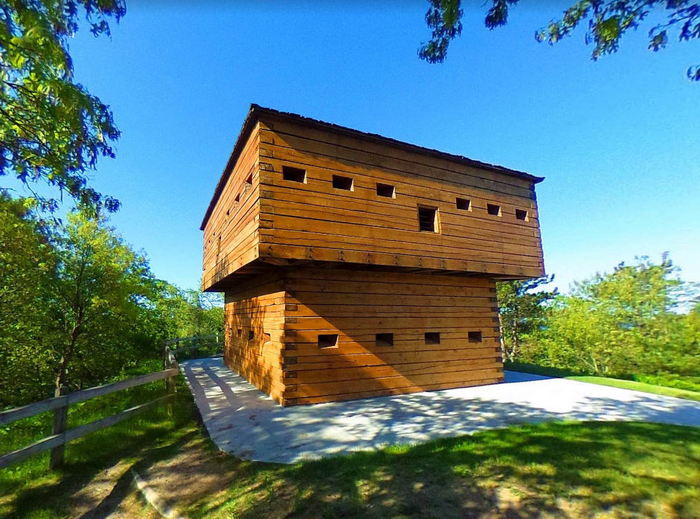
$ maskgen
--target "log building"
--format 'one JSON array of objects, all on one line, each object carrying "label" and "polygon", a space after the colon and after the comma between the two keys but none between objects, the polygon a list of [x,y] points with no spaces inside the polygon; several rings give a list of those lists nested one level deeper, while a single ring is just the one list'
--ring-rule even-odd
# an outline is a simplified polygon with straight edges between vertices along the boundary
[{"label": "log building", "polygon": [[503,379],[495,288],[496,280],[542,277],[544,272],[535,188],[541,177],[287,113],[252,105],[201,225],[204,232],[203,290],[225,292],[225,364],[285,406],[495,383]]}]

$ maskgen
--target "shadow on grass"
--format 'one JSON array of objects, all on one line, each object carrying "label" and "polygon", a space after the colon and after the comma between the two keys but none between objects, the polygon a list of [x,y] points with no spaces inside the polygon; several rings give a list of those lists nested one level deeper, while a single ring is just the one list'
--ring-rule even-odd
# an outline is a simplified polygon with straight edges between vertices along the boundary
[{"label": "shadow on grass", "polygon": [[364,453],[289,466],[236,462],[237,481],[231,489],[229,502],[213,504],[203,501],[190,509],[194,516],[224,515],[247,519],[266,517],[313,518],[350,517],[375,518],[397,517],[428,518],[498,517],[514,518],[559,517],[587,517],[613,510],[622,515],[698,517],[700,513],[700,492],[697,487],[700,476],[700,429],[642,423],[587,423],[548,423],[481,432],[472,436],[440,440],[416,446],[391,447],[382,451]]},{"label": "shadow on grass", "polygon": [[[104,517],[117,510],[129,491],[130,466],[153,477],[180,474],[168,481],[171,503],[192,517],[232,517],[251,519],[282,517],[307,518],[432,518],[492,517],[533,518],[548,515],[558,517],[591,517],[612,509],[620,516],[700,517],[700,429],[647,423],[545,423],[478,432],[472,436],[439,440],[414,446],[402,446],[286,466],[242,461],[219,454],[202,437],[194,420],[191,394],[181,386],[170,416],[163,407],[73,443],[68,452],[69,464],[63,472],[38,477],[34,483],[14,482],[3,489],[15,493],[8,515],[16,517]],[[419,395],[350,403],[334,419],[336,425],[352,433],[374,424],[377,414],[383,417],[376,435],[384,441],[406,441],[404,433],[392,424],[407,413],[418,422],[403,421],[406,426],[427,434],[435,427],[456,426],[466,421],[506,413],[510,422],[557,419],[552,413],[520,404],[466,400],[443,394],[439,401],[426,401]],[[254,428],[249,423],[237,429],[236,434],[268,435],[276,446],[286,439],[267,427],[289,410],[275,408],[269,422],[261,419]],[[631,403],[595,398],[579,416],[605,411],[632,413]],[[326,418],[289,414],[320,448],[330,445],[331,438],[313,438],[313,434]],[[107,480],[102,492],[81,494],[81,488],[103,478]],[[367,412],[372,421],[349,423],[352,413]],[[662,416],[668,412],[650,398],[647,405]],[[117,466],[122,471],[105,478],[102,472]],[[192,471],[193,460],[203,461]]]},{"label": "shadow on grass", "polygon": [[149,467],[156,463],[172,456],[183,446],[193,439],[197,435],[197,431],[192,430],[172,442],[162,446],[150,449],[146,452],[144,457],[132,464],[129,469],[124,471],[123,475],[117,480],[109,494],[100,499],[99,502],[93,501],[84,504],[88,511],[80,515],[78,519],[95,519],[107,517],[111,514],[116,511],[119,505],[132,490],[133,478],[130,470],[133,470],[140,474]]},{"label": "shadow on grass", "polygon": [[[106,517],[129,491],[131,481],[130,467],[143,468],[175,454],[180,446],[199,433],[195,419],[196,415],[195,408],[185,385],[180,381],[177,394],[169,403],[145,412],[109,428],[94,433],[70,443],[66,450],[66,465],[60,470],[48,471],[48,453],[31,458],[23,463],[0,472],[0,496],[5,496],[0,503],[0,515],[11,517],[64,517],[68,515],[84,517]],[[102,413],[109,414],[115,402],[106,402]],[[130,404],[133,396],[122,401],[122,409],[128,399]],[[152,398],[154,392],[148,391],[148,399]],[[96,490],[86,491],[88,486]]]}]

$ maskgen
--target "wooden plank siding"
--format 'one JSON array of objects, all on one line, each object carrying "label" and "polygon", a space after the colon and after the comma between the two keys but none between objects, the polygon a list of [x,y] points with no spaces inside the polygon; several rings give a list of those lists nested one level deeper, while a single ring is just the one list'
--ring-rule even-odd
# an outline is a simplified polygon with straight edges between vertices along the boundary
[{"label": "wooden plank siding", "polygon": [[[398,153],[389,146],[381,146],[285,122],[261,121],[259,125],[260,179],[261,206],[260,213],[259,252],[261,259],[272,258],[340,262],[474,272],[514,278],[535,277],[544,273],[537,206],[532,181],[499,173],[452,164],[447,161],[404,152]],[[418,227],[417,206],[438,208],[439,232],[421,232]],[[282,179],[284,165],[305,169],[307,182],[301,183]],[[333,174],[353,178],[353,190],[336,189],[332,186]],[[394,198],[377,195],[377,183],[392,185],[395,190]],[[456,208],[457,198],[469,199],[469,210]],[[500,206],[500,216],[488,214],[487,204]],[[527,220],[516,219],[516,210],[527,211]]]},{"label": "wooden plank siding", "polygon": [[[285,405],[306,404],[499,382],[503,376],[494,281],[488,278],[333,269],[301,269],[287,269],[285,276],[286,295],[283,356]],[[319,335],[337,335],[337,346],[319,348]],[[393,333],[393,346],[377,345],[376,334]],[[439,344],[426,344],[425,332],[440,333]],[[481,341],[469,342],[469,332],[481,332]]]},{"label": "wooden plank siding", "polygon": [[[283,405],[297,405],[500,382],[503,376],[494,281],[489,278],[340,269],[286,268],[272,269],[266,274],[239,284],[226,292],[225,307],[226,322],[224,356],[226,365]],[[319,335],[338,335],[337,344],[332,347],[319,347]],[[393,333],[393,346],[376,345],[377,333]],[[439,344],[426,344],[425,332],[440,333]],[[471,343],[468,332],[480,332],[482,339]]]},{"label": "wooden plank siding", "polygon": [[233,169],[224,187],[217,204],[204,227],[204,245],[202,287],[206,290],[215,288],[217,284],[242,267],[253,262],[258,256],[260,199],[258,157],[259,142],[257,128],[249,136],[238,161],[233,165]]},{"label": "wooden plank siding", "polygon": [[225,328],[224,361],[227,366],[263,391],[269,394],[277,401],[282,403],[284,388],[282,369],[282,350],[283,346],[285,295],[281,278],[272,275],[261,281],[259,277],[255,283],[242,284],[234,291],[227,291],[225,295]]}]

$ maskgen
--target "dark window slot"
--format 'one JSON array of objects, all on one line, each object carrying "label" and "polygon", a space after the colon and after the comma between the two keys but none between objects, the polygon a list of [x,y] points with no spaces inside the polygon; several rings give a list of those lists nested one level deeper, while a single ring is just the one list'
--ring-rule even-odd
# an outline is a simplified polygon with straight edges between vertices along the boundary
[{"label": "dark window slot", "polygon": [[297,182],[302,183],[306,183],[306,170],[289,166],[283,166],[282,169],[283,179],[285,180]]},{"label": "dark window slot", "polygon": [[247,177],[246,182],[247,184],[252,185],[253,181],[253,175],[252,173]]},{"label": "dark window slot", "polygon": [[384,197],[395,198],[395,186],[381,183],[377,183],[376,188],[377,195]]},{"label": "dark window slot", "polygon": [[437,232],[438,225],[437,220],[437,208],[424,207],[418,206],[418,212],[419,230],[429,232]]},{"label": "dark window slot", "polygon": [[248,335],[248,340],[253,340],[255,338],[255,334],[253,330],[249,330]]},{"label": "dark window slot", "polygon": [[350,177],[346,177],[337,175],[333,175],[332,179],[332,183],[333,187],[337,189],[348,190],[353,191],[353,179]]},{"label": "dark window slot", "polygon": [[460,210],[471,210],[471,203],[469,199],[461,198],[456,198],[456,208]]},{"label": "dark window slot", "polygon": [[440,333],[438,332],[426,332],[425,335],[425,344],[427,345],[431,345],[440,344]]},{"label": "dark window slot", "polygon": [[468,341],[472,343],[475,343],[482,342],[482,332],[480,331],[469,331],[468,334]]},{"label": "dark window slot", "polygon": [[330,348],[337,347],[338,341],[338,334],[319,334],[318,337],[318,341],[317,343],[319,348]]},{"label": "dark window slot", "polygon": [[487,204],[487,210],[488,214],[496,216],[501,216],[501,208],[499,205],[493,204]]},{"label": "dark window slot", "polygon": [[528,212],[525,210],[516,209],[515,213],[518,220],[527,221],[528,219]]},{"label": "dark window slot", "polygon": [[375,337],[377,346],[393,346],[394,342],[394,338],[393,333],[378,333]]}]

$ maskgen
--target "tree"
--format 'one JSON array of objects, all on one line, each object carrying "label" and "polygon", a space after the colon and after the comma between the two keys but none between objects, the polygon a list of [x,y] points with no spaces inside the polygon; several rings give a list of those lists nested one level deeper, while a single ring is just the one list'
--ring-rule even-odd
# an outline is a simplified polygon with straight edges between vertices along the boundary
[{"label": "tree", "polygon": [[552,291],[536,290],[542,286],[552,282],[553,275],[532,279],[501,282],[497,284],[497,293],[503,352],[506,360],[513,361],[519,356],[523,341],[530,334],[541,328],[545,324],[548,311],[547,303],[557,296],[558,292],[556,288]]},{"label": "tree", "polygon": [[155,279],[144,256],[132,250],[107,223],[105,217],[83,212],[72,212],[64,225],[51,217],[44,221],[31,209],[31,201],[11,198],[0,190],[0,408],[9,405],[21,405],[48,397],[64,389],[70,391],[107,382],[124,375],[125,371],[132,368],[153,370],[153,361],[161,360],[163,339],[220,333],[223,327],[223,310],[218,295],[182,290],[164,281]]},{"label": "tree", "polygon": [[59,202],[56,198],[37,193],[34,188],[35,183],[47,183],[72,197],[80,206],[94,210],[103,207],[110,211],[118,210],[119,202],[111,197],[101,195],[88,185],[88,171],[94,169],[99,156],[114,157],[112,143],[120,136],[109,107],[73,79],[73,66],[68,47],[68,39],[76,33],[82,17],[86,19],[94,35],[109,34],[108,18],[120,19],[125,13],[124,0],[0,0],[0,175],[14,175],[32,191],[34,200],[42,209],[56,210]]},{"label": "tree", "polygon": [[154,280],[145,257],[131,250],[100,217],[92,217],[83,213],[71,213],[63,235],[57,242],[58,269],[53,286],[52,321],[55,325],[54,363],[55,387],[57,391],[63,388],[78,389],[86,383],[93,383],[117,373],[128,363],[146,355],[138,349],[150,347],[139,342],[143,320],[143,311],[150,308],[154,293]]},{"label": "tree", "polygon": [[156,310],[165,326],[163,338],[170,339],[219,334],[223,332],[224,319],[222,302],[220,294],[204,293],[197,290],[184,290],[163,280],[157,280],[158,296],[155,302]]},{"label": "tree", "polygon": [[50,347],[51,339],[47,331],[50,284],[55,273],[56,259],[47,231],[28,209],[26,201],[12,199],[0,190],[0,405],[19,405],[46,395],[50,389],[51,364],[45,353]]},{"label": "tree", "polygon": [[[553,20],[535,33],[536,40],[553,44],[568,36],[585,21],[589,21],[584,40],[593,44],[592,59],[597,60],[603,55],[616,52],[625,33],[631,29],[635,30],[653,14],[657,13],[665,17],[663,22],[650,27],[648,48],[655,52],[668,46],[670,32],[677,31],[678,41],[688,41],[700,38],[700,5],[690,0],[579,0],[563,12],[560,20]],[[431,63],[443,62],[446,57],[449,43],[461,34],[463,13],[460,0],[429,0],[430,6],[425,16],[428,27],[433,30],[431,40],[419,48],[419,57]],[[489,7],[485,19],[486,28],[492,29],[507,24],[510,7],[517,4],[519,0],[488,0]],[[686,73],[690,80],[700,81],[700,66],[690,66]]]},{"label": "tree", "polygon": [[576,284],[569,295],[557,298],[543,332],[524,349],[524,355],[531,361],[603,375],[655,374],[665,372],[697,372],[698,340],[697,320],[677,311],[695,298],[696,289],[694,285],[681,281],[677,275],[677,269],[665,253],[658,265],[646,257],[638,258],[635,265],[619,264],[611,273],[597,274],[590,279]]}]

